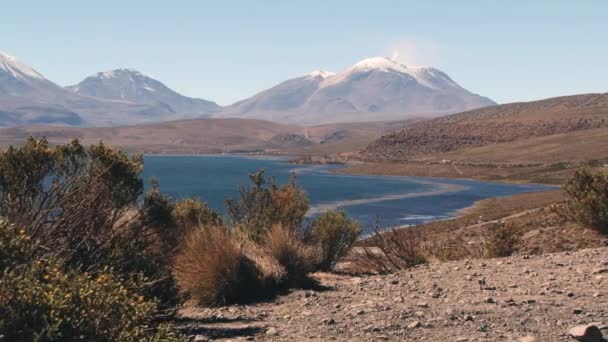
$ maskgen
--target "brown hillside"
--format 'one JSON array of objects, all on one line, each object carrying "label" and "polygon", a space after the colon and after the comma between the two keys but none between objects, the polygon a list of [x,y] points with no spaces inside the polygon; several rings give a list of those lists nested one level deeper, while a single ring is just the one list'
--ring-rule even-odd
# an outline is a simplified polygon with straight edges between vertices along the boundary
[{"label": "brown hillside", "polygon": [[46,137],[52,143],[64,143],[72,138],[78,138],[86,144],[102,141],[110,145],[131,151],[155,153],[213,153],[263,151],[272,152],[305,152],[309,150],[339,152],[345,149],[352,151],[352,147],[362,148],[369,143],[383,134],[404,127],[408,122],[345,123],[341,124],[331,124],[311,127],[280,124],[261,120],[247,119],[196,119],[132,126],[93,128],[47,126],[34,126],[0,129],[0,146],[23,143],[29,136]]},{"label": "brown hillside", "polygon": [[415,123],[401,130],[384,136],[372,143],[361,152],[361,158],[370,161],[396,161],[411,160],[424,155],[433,155],[471,148],[535,138],[608,127],[608,93],[602,94],[589,94],[552,98],[538,101],[500,105],[461,113],[437,119]]}]

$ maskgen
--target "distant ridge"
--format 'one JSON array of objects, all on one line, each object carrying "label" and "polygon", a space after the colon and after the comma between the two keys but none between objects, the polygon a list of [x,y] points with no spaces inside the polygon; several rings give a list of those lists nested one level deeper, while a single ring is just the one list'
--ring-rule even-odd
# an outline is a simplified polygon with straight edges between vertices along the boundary
[{"label": "distant ridge", "polygon": [[608,93],[601,94],[585,94],[552,98],[536,101],[505,104],[474,110],[413,124],[403,129],[384,136],[373,142],[360,153],[360,158],[369,161],[405,161],[423,156],[534,138],[608,127]]}]

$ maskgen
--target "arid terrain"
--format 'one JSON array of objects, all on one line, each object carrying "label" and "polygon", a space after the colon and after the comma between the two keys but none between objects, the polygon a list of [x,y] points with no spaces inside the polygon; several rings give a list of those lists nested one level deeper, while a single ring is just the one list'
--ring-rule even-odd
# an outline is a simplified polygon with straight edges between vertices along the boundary
[{"label": "arid terrain", "polygon": [[[293,340],[380,341],[384,340],[421,341],[569,341],[568,332],[572,326],[594,323],[606,334],[608,286],[608,240],[596,232],[573,223],[565,222],[547,208],[550,204],[562,200],[562,191],[548,191],[481,201],[454,219],[434,222],[410,228],[428,240],[444,240],[453,254],[446,257],[460,260],[433,260],[429,263],[388,275],[369,275],[351,272],[356,269],[356,259],[349,258],[339,266],[347,273],[318,273],[313,276],[319,283],[312,289],[295,290],[266,302],[212,309],[185,307],[181,313],[184,317],[180,327],[199,340],[258,340],[281,341]],[[518,253],[512,257],[487,259],[462,255],[476,252],[485,228],[497,222],[502,222],[521,229],[523,233]]]},{"label": "arid terrain", "polygon": [[321,286],[318,290],[297,290],[273,301],[244,306],[233,306],[216,309],[184,309],[182,314],[190,318],[184,324],[199,342],[209,339],[227,340],[312,341],[384,341],[572,341],[567,332],[575,325],[598,322],[605,336],[608,332],[604,324],[608,321],[608,247],[553,254],[524,255],[488,260],[467,260],[429,264],[387,276],[353,276],[330,274],[316,274]]},{"label": "arid terrain", "polygon": [[[502,151],[498,144],[520,141],[526,141],[520,148],[530,149],[537,144],[549,144],[545,139],[537,142],[533,139],[564,134],[552,141],[553,145],[562,146],[561,139],[565,142],[569,138],[568,134],[600,128],[608,128],[608,94],[586,94],[553,98],[531,102],[506,104],[479,109],[421,122],[382,137],[363,150],[360,155],[361,159],[371,161],[392,161],[412,160],[431,155],[439,157],[446,153],[484,146],[497,145],[495,149],[485,152]],[[500,152],[498,158],[502,163],[512,162],[506,158],[500,158]],[[555,153],[549,150],[544,152],[555,159]],[[484,153],[489,159],[493,153]],[[594,138],[603,139],[595,133]],[[573,158],[570,154],[565,158]],[[534,158],[533,154],[528,158]],[[562,156],[557,156],[561,160]]]},{"label": "arid terrain", "polygon": [[29,136],[46,137],[50,143],[57,144],[65,143],[74,137],[86,144],[96,143],[102,141],[106,144],[130,151],[149,153],[179,153],[186,154],[254,152],[307,154],[332,153],[359,150],[381,135],[403,127],[416,120],[394,122],[329,124],[317,126],[304,126],[288,125],[253,119],[197,119],[133,126],[94,128],[47,126],[29,126],[0,129],[0,146],[7,146],[13,144],[22,144]]}]

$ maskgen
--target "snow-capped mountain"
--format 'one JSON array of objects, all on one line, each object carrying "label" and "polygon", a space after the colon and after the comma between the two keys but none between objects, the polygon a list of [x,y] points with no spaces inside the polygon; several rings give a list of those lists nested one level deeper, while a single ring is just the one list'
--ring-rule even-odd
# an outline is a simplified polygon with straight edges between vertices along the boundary
[{"label": "snow-capped mountain", "polygon": [[172,90],[159,81],[152,78],[134,69],[117,69],[104,72],[100,72],[95,75],[88,77],[78,84],[66,88],[77,94],[112,100],[124,101],[133,103],[155,105],[163,105],[169,110],[182,116],[192,118],[205,116],[209,114],[220,110],[220,106],[213,102],[184,96]]},{"label": "snow-capped mountain", "polygon": [[[80,92],[66,89],[45,78],[41,73],[20,62],[14,57],[0,52],[0,127],[40,124],[83,126],[104,126],[127,125],[165,121],[204,116],[219,109],[216,104],[208,101],[184,97],[170,90],[159,82],[132,71],[126,71],[134,81],[134,85],[128,86],[128,82],[118,83],[123,84],[125,98],[117,100],[112,98],[111,87],[104,82],[99,94],[86,93],[94,88],[95,82],[88,79],[82,82]],[[156,97],[145,95],[148,91],[156,94]],[[133,91],[133,96],[125,90]],[[144,87],[150,89],[137,90]]]},{"label": "snow-capped mountain", "polygon": [[460,86],[442,71],[429,67],[409,67],[385,57],[376,57],[363,60],[339,73],[315,72],[305,76],[289,80],[228,107],[219,116],[227,117],[243,117],[263,119],[289,123],[310,124],[391,120],[401,120],[413,117],[433,117],[496,104],[492,100],[472,93]]},{"label": "snow-capped mountain", "polygon": [[61,91],[61,87],[49,81],[41,74],[35,70],[21,63],[14,57],[0,52],[0,95],[21,96],[33,92],[38,92],[46,94]]}]

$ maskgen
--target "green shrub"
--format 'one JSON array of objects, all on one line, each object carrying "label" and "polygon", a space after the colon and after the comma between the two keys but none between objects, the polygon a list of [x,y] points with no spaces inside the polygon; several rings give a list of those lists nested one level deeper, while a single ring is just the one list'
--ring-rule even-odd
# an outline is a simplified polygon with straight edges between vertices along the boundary
[{"label": "green shrub", "polygon": [[26,264],[32,261],[35,255],[36,243],[29,237],[24,229],[19,229],[5,221],[0,219],[0,274],[6,271]]},{"label": "green shrub", "polygon": [[264,169],[249,176],[254,186],[249,188],[241,188],[238,200],[226,199],[226,205],[227,213],[237,228],[256,241],[260,241],[265,235],[268,229],[277,224],[294,229],[300,226],[308,210],[308,199],[304,192],[298,189],[293,178],[287,184],[279,186],[272,179],[268,181],[264,179]]},{"label": "green shrub", "polygon": [[207,227],[192,232],[188,238],[184,246],[175,258],[174,269],[173,273],[179,288],[182,292],[188,294],[195,305],[212,306],[218,306],[235,303],[242,303],[257,299],[272,292],[284,277],[284,270],[276,261],[262,252],[256,243],[246,239],[242,240],[232,232],[223,227]]},{"label": "green shrub", "polygon": [[268,231],[264,243],[267,253],[286,269],[286,281],[289,286],[303,286],[308,280],[308,274],[314,271],[319,258],[319,253],[316,247],[304,243],[295,230],[287,228],[277,224]]},{"label": "green shrub", "polygon": [[38,260],[22,269],[6,272],[0,279],[0,333],[9,341],[71,341],[75,340],[94,341],[140,341],[145,339],[168,340],[181,340],[166,327],[156,327],[149,321],[156,309],[156,303],[149,301],[128,288],[136,288],[141,286],[141,280],[126,282],[105,271],[95,275],[73,271],[64,272],[58,263]]},{"label": "green shrub", "polygon": [[513,255],[517,251],[517,247],[521,239],[521,231],[511,226],[504,223],[498,223],[490,226],[490,227],[486,236],[484,245],[486,257],[493,258],[505,257]]},{"label": "green shrub", "polygon": [[321,249],[321,255],[319,263],[319,269],[326,271],[332,270],[340,259],[346,255],[361,233],[361,227],[359,223],[348,218],[344,212],[327,211],[327,212],[315,218],[308,232],[308,239],[315,243],[319,244]]},{"label": "green shrub", "polygon": [[179,336],[173,334],[167,326],[160,326],[153,323],[152,319],[157,307],[156,302],[145,299],[141,294],[144,279],[136,274],[129,279],[121,279],[107,269],[94,273],[84,273],[77,270],[64,270],[64,265],[54,259],[34,257],[33,249],[42,248],[26,234],[24,229],[18,229],[5,222],[0,222],[0,334],[8,341],[69,341],[76,340],[99,341],[181,340]]},{"label": "green shrub", "polygon": [[565,204],[559,213],[567,219],[574,221],[598,231],[603,234],[608,234],[608,174],[605,173],[593,174],[587,169],[581,169],[575,173],[574,177],[564,184],[563,189],[567,196]]},{"label": "green shrub", "polygon": [[175,224],[188,232],[197,227],[214,225],[215,226],[224,225],[221,217],[217,212],[210,208],[209,208],[207,204],[197,199],[183,199],[176,202],[172,214]]}]

